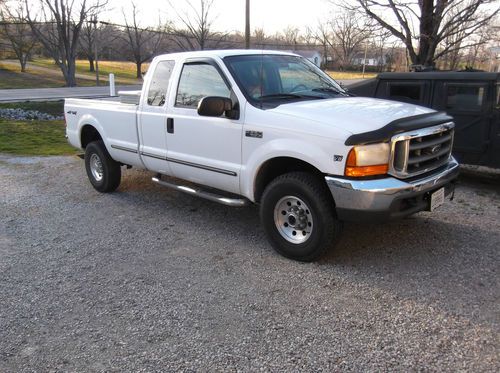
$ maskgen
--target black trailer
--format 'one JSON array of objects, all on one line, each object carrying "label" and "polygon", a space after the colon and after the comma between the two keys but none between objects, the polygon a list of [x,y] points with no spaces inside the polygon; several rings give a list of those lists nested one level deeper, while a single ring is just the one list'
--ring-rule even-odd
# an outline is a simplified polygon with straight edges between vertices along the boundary
[{"label": "black trailer", "polygon": [[450,72],[432,71],[434,72],[381,73],[375,78],[358,83],[349,87],[349,92],[359,96],[376,97],[421,105],[441,111],[445,111],[453,117],[456,125],[453,153],[461,163],[487,166],[500,168],[500,73],[474,72]]}]

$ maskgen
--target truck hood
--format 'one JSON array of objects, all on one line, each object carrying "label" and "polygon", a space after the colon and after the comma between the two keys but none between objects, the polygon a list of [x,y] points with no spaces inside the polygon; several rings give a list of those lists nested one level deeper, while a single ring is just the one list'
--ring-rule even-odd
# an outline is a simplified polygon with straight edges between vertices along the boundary
[{"label": "truck hood", "polygon": [[380,99],[361,97],[346,97],[344,98],[338,98],[298,102],[281,105],[275,108],[268,110],[279,115],[284,115],[320,123],[323,125],[334,126],[354,134],[362,133],[376,130],[397,119],[414,116],[422,114],[434,112],[434,110],[424,107],[411,104]]}]

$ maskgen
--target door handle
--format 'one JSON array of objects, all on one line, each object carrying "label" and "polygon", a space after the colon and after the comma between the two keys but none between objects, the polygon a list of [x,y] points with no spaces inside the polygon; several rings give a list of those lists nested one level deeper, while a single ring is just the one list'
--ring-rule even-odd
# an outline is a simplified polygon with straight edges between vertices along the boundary
[{"label": "door handle", "polygon": [[167,118],[167,132],[170,133],[174,133],[174,119],[172,118]]}]

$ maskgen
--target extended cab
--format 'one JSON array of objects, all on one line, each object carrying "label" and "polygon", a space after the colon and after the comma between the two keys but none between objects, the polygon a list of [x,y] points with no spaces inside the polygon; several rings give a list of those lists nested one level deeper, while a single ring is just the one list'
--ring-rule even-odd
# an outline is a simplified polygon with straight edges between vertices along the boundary
[{"label": "extended cab", "polygon": [[423,210],[433,210],[453,193],[453,181],[458,173],[458,164],[451,155],[454,125],[450,116],[421,106],[371,98],[352,97],[327,75],[302,57],[284,52],[227,50],[179,53],[159,56],[154,59],[145,78],[142,91],[124,98],[122,102],[102,100],[66,99],[65,106],[68,139],[72,145],[85,150],[85,165],[90,182],[99,192],[111,192],[119,186],[122,165],[146,169],[156,173],[152,180],[158,184],[232,206],[241,206],[251,203],[259,203],[262,224],[272,246],[283,255],[298,260],[308,261],[316,259],[338,240],[344,220],[376,220],[401,217]]}]

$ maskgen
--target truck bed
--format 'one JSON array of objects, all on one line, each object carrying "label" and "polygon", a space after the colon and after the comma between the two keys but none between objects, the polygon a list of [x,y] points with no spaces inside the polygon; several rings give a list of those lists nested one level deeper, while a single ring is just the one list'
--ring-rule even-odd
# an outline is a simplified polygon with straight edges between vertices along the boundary
[{"label": "truck bed", "polygon": [[103,140],[108,151],[114,159],[125,164],[136,165],[140,167],[141,163],[138,152],[137,112],[138,106],[132,103],[124,103],[119,101],[106,99],[65,99],[65,114],[67,126],[67,133],[69,142],[74,146],[79,148],[83,148],[81,141],[81,134],[85,129],[85,125],[92,126],[97,129]]}]

